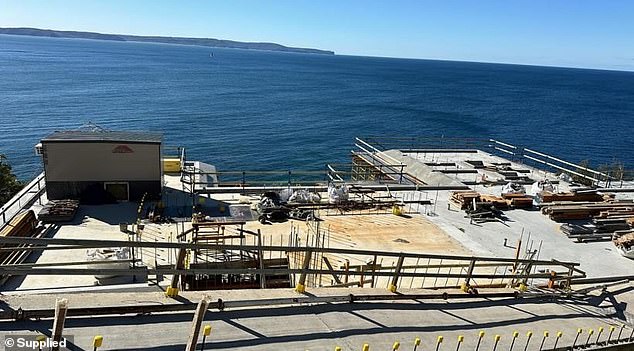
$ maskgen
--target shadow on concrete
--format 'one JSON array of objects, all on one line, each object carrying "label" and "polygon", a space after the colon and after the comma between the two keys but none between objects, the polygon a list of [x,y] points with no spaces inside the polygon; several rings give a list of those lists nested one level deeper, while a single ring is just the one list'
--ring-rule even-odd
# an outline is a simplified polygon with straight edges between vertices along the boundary
[{"label": "shadow on concrete", "polygon": [[[536,300],[499,299],[462,302],[400,303],[344,303],[303,306],[292,306],[276,308],[258,308],[227,311],[207,311],[205,321],[222,321],[253,336],[253,339],[209,342],[205,344],[209,349],[220,348],[239,349],[243,347],[313,340],[323,340],[344,338],[349,336],[407,332],[416,332],[420,333],[463,330],[464,331],[500,327],[517,324],[517,319],[509,315],[509,319],[483,323],[477,323],[455,315],[451,311],[513,305],[553,303],[549,300]],[[356,328],[339,331],[326,331],[284,336],[267,336],[240,323],[240,319],[257,318],[273,318],[282,316],[303,315],[310,316],[334,312],[349,313],[371,323],[371,328]],[[185,312],[151,315],[87,317],[68,318],[65,324],[66,328],[78,328],[112,326],[133,326],[165,323],[188,322],[192,320],[193,311]],[[460,323],[445,325],[418,325],[389,327],[357,312],[366,310],[405,311],[423,311],[432,310],[439,311],[459,319]],[[522,319],[521,323],[527,323],[558,319],[589,317],[610,318],[614,315],[602,315],[591,310],[581,308],[570,312],[553,315],[540,315],[530,314]],[[10,331],[31,330],[49,330],[52,321],[0,321],[0,330]],[[183,346],[179,344],[144,348],[128,348],[124,350],[172,350]],[[584,301],[575,301],[576,305],[584,305]]]}]

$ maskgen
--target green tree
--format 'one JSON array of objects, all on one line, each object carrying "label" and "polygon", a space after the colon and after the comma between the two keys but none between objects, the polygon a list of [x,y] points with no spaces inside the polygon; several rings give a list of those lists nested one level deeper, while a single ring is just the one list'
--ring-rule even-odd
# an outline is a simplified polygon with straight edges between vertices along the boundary
[{"label": "green tree", "polygon": [[12,169],[6,158],[4,154],[0,154],[0,206],[4,205],[7,202],[17,193],[21,190],[24,185],[12,172]]}]

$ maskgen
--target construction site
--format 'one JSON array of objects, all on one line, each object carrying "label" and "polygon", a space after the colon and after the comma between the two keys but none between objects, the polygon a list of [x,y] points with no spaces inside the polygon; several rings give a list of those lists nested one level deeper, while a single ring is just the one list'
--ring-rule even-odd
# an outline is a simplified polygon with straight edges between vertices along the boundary
[{"label": "construction site", "polygon": [[633,350],[634,346],[634,183],[626,169],[594,170],[539,151],[492,139],[367,137],[355,139],[348,164],[326,164],[322,170],[218,170],[214,165],[188,159],[186,149],[165,147],[159,134],[78,130],[47,135],[36,148],[45,170],[0,210],[0,332],[5,337],[20,336],[65,341],[67,350],[168,350],[229,349],[278,350]]}]

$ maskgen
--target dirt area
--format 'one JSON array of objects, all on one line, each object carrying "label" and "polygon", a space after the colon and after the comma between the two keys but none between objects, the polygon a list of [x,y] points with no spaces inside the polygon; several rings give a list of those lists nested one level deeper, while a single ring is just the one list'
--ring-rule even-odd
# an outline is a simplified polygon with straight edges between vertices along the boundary
[{"label": "dirt area", "polygon": [[[350,248],[366,250],[375,250],[396,252],[453,254],[458,255],[470,254],[470,251],[436,225],[429,221],[421,215],[398,216],[390,214],[357,214],[353,215],[322,216],[321,228],[329,233],[329,241],[325,245],[334,248]],[[252,220],[245,225],[245,229],[256,231],[260,229],[266,243],[287,245],[291,227],[297,228],[304,239],[307,231],[305,222],[291,221],[264,225]]]},{"label": "dirt area", "polygon": [[437,226],[420,215],[397,216],[393,215],[354,215],[350,216],[332,216],[324,218],[324,224],[330,228],[332,238],[345,245],[356,249],[390,251],[395,252],[430,253],[456,254],[457,255],[468,254],[470,251],[448,235]]}]

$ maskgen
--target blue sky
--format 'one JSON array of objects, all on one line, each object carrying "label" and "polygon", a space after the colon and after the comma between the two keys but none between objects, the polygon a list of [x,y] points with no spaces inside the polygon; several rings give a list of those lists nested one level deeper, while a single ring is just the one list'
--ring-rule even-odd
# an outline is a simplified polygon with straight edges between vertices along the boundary
[{"label": "blue sky", "polygon": [[76,30],[126,34],[207,37],[245,41],[269,41],[291,46],[302,46],[334,50],[339,54],[495,62],[613,69],[634,71],[634,1],[607,0],[561,1],[487,1],[445,0],[339,1],[322,0],[266,1],[229,0],[225,1],[133,1],[111,0],[107,1],[75,0],[0,0],[0,27],[24,26],[65,30]]}]

